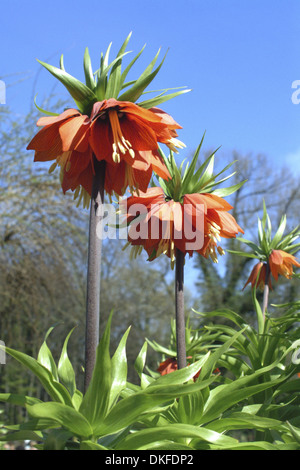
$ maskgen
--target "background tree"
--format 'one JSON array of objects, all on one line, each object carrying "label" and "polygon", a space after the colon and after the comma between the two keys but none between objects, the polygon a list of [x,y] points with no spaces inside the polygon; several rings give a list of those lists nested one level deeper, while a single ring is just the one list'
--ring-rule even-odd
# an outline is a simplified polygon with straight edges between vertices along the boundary
[{"label": "background tree", "polygon": [[[0,337],[6,345],[36,357],[48,328],[58,323],[47,341],[55,357],[59,354],[65,337],[72,327],[77,326],[70,340],[68,350],[77,374],[83,380],[82,366],[84,362],[84,355],[88,211],[74,203],[72,194],[63,195],[57,171],[48,175],[48,164],[33,163],[33,155],[25,149],[32,135],[38,112],[33,111],[23,118],[13,116],[7,108],[0,116],[0,260],[2,268],[0,272]],[[167,333],[170,317],[174,312],[172,289],[172,282],[166,279],[167,266],[162,259],[155,265],[145,264],[145,259],[130,259],[130,250],[122,251],[124,240],[107,240],[104,244],[101,300],[102,318],[102,330],[110,312],[114,309],[114,336],[112,340],[112,350],[128,326],[132,325],[129,359],[133,363],[147,335],[162,340]],[[15,361],[7,357],[7,364],[0,366],[0,390],[38,395],[42,392],[34,378],[27,376]],[[57,103],[56,107],[60,109],[64,103]],[[50,105],[43,104],[44,109]]]}]

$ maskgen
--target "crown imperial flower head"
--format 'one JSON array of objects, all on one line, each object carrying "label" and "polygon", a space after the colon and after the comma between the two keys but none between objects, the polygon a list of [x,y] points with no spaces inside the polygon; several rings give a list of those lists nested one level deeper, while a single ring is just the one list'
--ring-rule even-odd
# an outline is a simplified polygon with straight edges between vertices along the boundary
[{"label": "crown imperial flower head", "polygon": [[195,172],[197,160],[203,139],[194,156],[189,168],[188,164],[182,175],[182,168],[177,167],[171,150],[169,159],[161,152],[162,157],[171,176],[167,182],[158,177],[160,186],[150,188],[144,193],[135,193],[130,197],[121,201],[120,207],[129,226],[127,246],[132,245],[132,256],[139,254],[144,248],[151,262],[162,254],[167,255],[171,260],[171,267],[175,266],[176,250],[192,256],[195,251],[206,258],[211,258],[213,262],[218,262],[218,255],[224,255],[224,250],[219,244],[221,238],[232,238],[243,231],[229,211],[233,207],[221,196],[230,194],[241,186],[243,182],[228,188],[218,189],[214,187],[227,179],[227,177],[218,182],[212,172],[213,168],[214,153],[209,157],[199,169]]},{"label": "crown imperial flower head", "polygon": [[286,215],[282,216],[280,223],[274,237],[272,237],[272,226],[264,201],[263,206],[263,215],[262,219],[258,219],[258,244],[243,238],[238,238],[239,241],[247,245],[252,251],[236,251],[230,250],[230,252],[242,256],[260,260],[255,264],[245,285],[244,288],[250,283],[253,289],[257,286],[262,290],[266,283],[272,290],[271,275],[276,282],[280,275],[288,279],[292,278],[294,274],[293,267],[300,267],[300,265],[294,254],[300,249],[300,243],[293,243],[300,237],[299,225],[284,236],[287,220]]},{"label": "crown imperial flower head", "polygon": [[50,115],[39,119],[36,125],[43,127],[30,142],[27,149],[35,151],[35,161],[55,161],[49,170],[54,171],[57,164],[60,168],[60,176],[63,191],[74,190],[76,199],[79,195],[88,201],[91,193],[96,161],[105,161],[105,190],[110,196],[114,193],[120,196],[124,194],[127,188],[146,191],[154,170],[163,179],[170,178],[169,173],[158,151],[158,143],[164,143],[173,151],[185,145],[177,139],[177,130],[182,128],[172,117],[156,106],[165,101],[188,91],[184,90],[168,93],[169,89],[165,89],[156,97],[136,103],[162,66],[164,59],[153,72],[158,53],[140,77],[135,81],[125,82],[128,72],[143,50],[135,58],[122,73],[121,67],[126,47],[131,35],[128,35],[115,60],[108,64],[110,45],[105,54],[101,56],[100,69],[93,73],[88,48],[85,52],[84,59],[85,84],[73,77],[65,71],[62,57],[59,68],[40,62],[46,69],[66,87],[76,104],[77,108],[70,108],[57,115],[38,109]]}]

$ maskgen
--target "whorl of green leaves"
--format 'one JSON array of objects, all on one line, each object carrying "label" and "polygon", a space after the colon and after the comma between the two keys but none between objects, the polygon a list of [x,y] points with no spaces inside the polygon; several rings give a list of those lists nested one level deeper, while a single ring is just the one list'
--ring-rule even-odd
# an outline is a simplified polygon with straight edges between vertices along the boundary
[{"label": "whorl of green leaves", "polygon": [[272,237],[272,226],[270,218],[267,211],[265,202],[263,200],[263,215],[262,219],[258,219],[258,242],[257,244],[251,241],[241,237],[237,237],[237,239],[248,246],[252,250],[248,252],[228,250],[232,253],[243,256],[254,258],[267,263],[269,257],[273,250],[281,250],[293,255],[300,249],[300,243],[293,243],[300,237],[300,225],[297,226],[287,234],[283,236],[286,228],[287,220],[285,213],[281,218],[280,222],[274,237]]},{"label": "whorl of green leaves", "polygon": [[[145,92],[145,90],[155,77],[161,68],[165,59],[166,54],[158,66],[154,68],[160,52],[160,49],[153,59],[137,80],[125,81],[132,67],[143,52],[145,45],[140,51],[122,72],[122,62],[124,57],[130,52],[125,50],[131,36],[131,32],[125,40],[120,49],[115,59],[109,63],[109,56],[112,43],[110,43],[105,53],[101,53],[100,66],[94,73],[93,71],[88,48],[85,49],[83,63],[85,79],[85,84],[66,72],[62,55],[60,61],[60,68],[53,66],[38,60],[39,63],[44,67],[57,79],[64,85],[74,100],[80,112],[89,115],[92,109],[94,103],[107,99],[114,98],[120,101],[125,101],[136,102]],[[185,87],[171,88],[157,90],[161,93],[154,97],[137,103],[141,107],[149,109],[190,90]],[[171,90],[179,90],[172,93],[167,93]],[[53,114],[42,110],[37,108],[47,114]]]},{"label": "whorl of green leaves", "polygon": [[229,164],[218,173],[214,175],[214,158],[218,148],[208,157],[200,167],[196,169],[198,158],[204,140],[205,132],[201,141],[193,157],[191,163],[187,162],[184,169],[184,160],[178,168],[172,150],[168,158],[165,156],[161,149],[159,150],[172,178],[166,181],[158,178],[160,185],[164,191],[166,197],[180,202],[185,194],[208,193],[223,197],[228,196],[238,190],[246,181],[224,188],[215,188],[236,174],[234,172],[227,176],[217,180],[217,178],[232,166],[235,162]]}]

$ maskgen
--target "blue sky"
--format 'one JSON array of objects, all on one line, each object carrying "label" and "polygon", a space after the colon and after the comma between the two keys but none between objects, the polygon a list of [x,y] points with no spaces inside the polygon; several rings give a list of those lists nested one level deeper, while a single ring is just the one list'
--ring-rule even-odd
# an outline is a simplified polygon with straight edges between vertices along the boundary
[{"label": "blue sky", "polygon": [[[295,165],[300,154],[299,126],[300,122],[300,105],[292,104],[292,82],[300,79],[300,2],[296,0],[212,0],[208,1],[198,0],[153,0],[146,2],[135,0],[122,1],[118,0],[102,1],[54,0],[50,2],[11,0],[1,4],[1,65],[0,74],[8,85],[21,78],[26,79],[21,83],[7,88],[6,104],[19,113],[25,113],[29,109],[33,94],[38,93],[37,101],[41,100],[55,84],[55,79],[37,63],[36,58],[58,66],[59,56],[64,53],[65,67],[68,72],[83,80],[82,60],[85,47],[89,47],[94,69],[98,68],[100,53],[112,42],[112,59],[129,32],[133,32],[128,48],[136,54],[146,42],[146,48],[135,68],[137,76],[161,46],[161,57],[170,48],[165,62],[153,85],[153,89],[187,85],[193,91],[162,105],[183,127],[179,137],[187,144],[187,152],[196,148],[205,129],[206,132],[205,148],[222,146],[224,152],[234,148],[244,153],[264,153],[279,165],[294,159]],[[64,95],[64,88],[59,83],[55,89],[58,94]]]},{"label": "blue sky", "polygon": [[[215,148],[222,145],[223,151],[237,150],[244,154],[264,153],[277,166],[293,164],[296,171],[300,173],[300,105],[292,104],[292,83],[300,78],[300,0],[180,0],[153,0],[146,2],[135,0],[90,0],[86,2],[75,0],[51,0],[51,2],[11,0],[1,4],[1,61],[0,76],[9,86],[20,79],[25,79],[20,83],[7,87],[6,104],[16,113],[25,114],[31,106],[33,95],[38,93],[37,102],[41,102],[54,85],[56,80],[37,63],[36,58],[58,66],[60,54],[64,54],[65,68],[70,73],[83,81],[82,63],[85,46],[89,48],[94,70],[98,68],[100,54],[112,42],[112,60],[128,33],[133,32],[128,48],[136,54],[146,42],[147,47],[135,66],[136,78],[161,46],[161,59],[169,47],[165,63],[152,85],[152,89],[182,86],[192,88],[191,92],[161,105],[183,126],[179,138],[187,144],[187,153],[194,150],[206,129],[205,148]],[[57,84],[55,90],[59,96],[65,96],[63,85]]]}]

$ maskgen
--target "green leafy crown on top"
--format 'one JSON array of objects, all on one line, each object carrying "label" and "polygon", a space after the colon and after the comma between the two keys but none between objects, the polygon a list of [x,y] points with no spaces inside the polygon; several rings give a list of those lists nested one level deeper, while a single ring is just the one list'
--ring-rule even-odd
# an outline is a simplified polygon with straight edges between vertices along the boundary
[{"label": "green leafy crown on top", "polygon": [[[125,81],[131,69],[144,50],[145,45],[122,72],[122,64],[123,58],[131,51],[125,51],[132,33],[130,33],[125,40],[120,49],[115,59],[109,63],[109,56],[112,43],[110,43],[105,53],[101,53],[100,68],[94,72],[93,71],[88,48],[85,49],[83,63],[85,79],[85,84],[65,71],[63,55],[61,55],[59,68],[37,60],[44,67],[57,79],[64,85],[74,100],[80,112],[89,115],[92,109],[94,103],[107,99],[114,98],[120,101],[126,101],[135,102],[145,93],[154,93],[156,92],[144,91],[153,80],[161,68],[165,59],[166,53],[158,66],[154,69],[156,63],[160,52],[160,49],[138,79],[129,81]],[[155,91],[160,93],[152,98],[136,103],[142,107],[148,109],[189,91],[186,87],[179,87],[175,88],[168,88]],[[40,111],[50,115],[57,115],[44,110],[37,106]],[[168,93],[171,89],[173,93]]]}]

